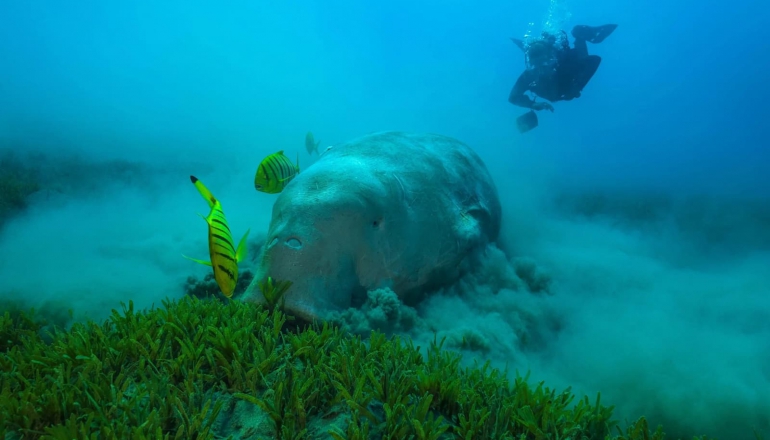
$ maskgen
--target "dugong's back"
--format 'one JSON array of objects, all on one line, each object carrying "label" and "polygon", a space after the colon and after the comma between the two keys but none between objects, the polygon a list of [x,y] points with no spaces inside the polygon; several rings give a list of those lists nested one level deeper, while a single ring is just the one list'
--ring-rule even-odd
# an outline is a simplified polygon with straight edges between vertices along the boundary
[{"label": "dugong's back", "polygon": [[404,298],[455,280],[460,275],[458,266],[466,256],[498,238],[501,220],[501,210],[496,188],[483,162],[468,146],[455,139],[439,135],[384,132],[373,134],[327,149],[313,165],[299,174],[284,190],[276,200],[267,240],[254,282],[247,293],[247,300],[261,301],[261,295],[256,287],[257,281],[269,275],[275,279],[292,281],[293,285],[286,296],[286,309],[306,318],[323,317],[326,312],[345,309],[362,301],[367,290],[388,287]]}]

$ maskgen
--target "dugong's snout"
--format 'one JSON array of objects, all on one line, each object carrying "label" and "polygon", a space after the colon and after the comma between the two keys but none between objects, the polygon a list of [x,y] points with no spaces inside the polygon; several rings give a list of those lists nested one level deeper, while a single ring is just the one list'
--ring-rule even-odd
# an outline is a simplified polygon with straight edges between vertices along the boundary
[{"label": "dugong's snout", "polygon": [[[345,261],[344,253],[328,253],[329,245],[324,242],[323,235],[316,230],[302,232],[280,230],[268,235],[257,271],[257,276],[262,280],[270,277],[275,281],[291,281],[291,285],[284,295],[284,311],[306,321],[311,321],[324,318],[329,312],[340,311],[349,307],[351,302],[350,293],[356,286],[343,285],[351,279],[349,272],[354,270],[352,261]],[[265,301],[257,295],[254,299],[259,302]]]},{"label": "dugong's snout", "polygon": [[298,250],[303,247],[303,241],[301,237],[293,235],[281,238],[277,236],[273,236],[269,238],[266,242],[266,250],[269,250],[277,245],[281,242],[285,246],[292,249]]},{"label": "dugong's snout", "polygon": [[[308,261],[305,249],[307,238],[293,233],[278,233],[268,235],[257,272],[261,280],[270,277],[275,281],[288,281],[292,283],[283,298],[285,310],[302,319],[310,321],[318,317],[318,307],[312,296],[308,295],[308,286],[311,282],[313,268],[308,266]],[[265,298],[256,298],[260,303]]]}]

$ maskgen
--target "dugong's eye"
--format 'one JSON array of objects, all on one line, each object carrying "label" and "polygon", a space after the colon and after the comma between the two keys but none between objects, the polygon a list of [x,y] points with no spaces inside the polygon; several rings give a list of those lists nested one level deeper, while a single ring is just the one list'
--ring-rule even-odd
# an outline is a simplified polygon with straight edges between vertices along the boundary
[{"label": "dugong's eye", "polygon": [[382,219],[377,219],[372,222],[372,226],[373,228],[377,228],[380,227],[381,223],[382,223]]}]

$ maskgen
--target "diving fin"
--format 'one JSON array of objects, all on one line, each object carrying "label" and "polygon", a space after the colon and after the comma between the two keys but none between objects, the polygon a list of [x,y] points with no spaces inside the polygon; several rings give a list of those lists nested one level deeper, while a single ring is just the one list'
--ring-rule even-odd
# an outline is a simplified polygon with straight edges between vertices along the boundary
[{"label": "diving fin", "polygon": [[518,39],[511,37],[510,36],[511,41],[524,52],[526,52],[524,42],[523,40]]},{"label": "diving fin", "polygon": [[530,111],[520,116],[516,119],[517,127],[520,133],[524,133],[533,129],[538,126],[538,119],[536,114],[532,109]]},{"label": "diving fin", "polygon": [[618,24],[607,24],[600,26],[595,26],[577,25],[573,28],[572,33],[573,37],[577,39],[582,39],[595,44],[601,43],[605,39],[617,28]]}]

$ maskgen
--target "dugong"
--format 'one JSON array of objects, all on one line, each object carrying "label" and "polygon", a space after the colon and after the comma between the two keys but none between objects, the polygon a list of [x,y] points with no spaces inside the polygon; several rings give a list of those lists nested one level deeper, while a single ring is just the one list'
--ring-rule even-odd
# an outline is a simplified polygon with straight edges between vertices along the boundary
[{"label": "dugong", "polygon": [[456,139],[436,134],[416,134],[400,132],[380,132],[327,148],[316,161],[288,184],[275,201],[266,241],[258,258],[255,276],[243,297],[244,301],[265,302],[257,283],[269,276],[276,280],[287,280],[293,283],[285,295],[285,309],[296,317],[306,320],[323,319],[330,312],[340,311],[363,304],[368,290],[391,288],[405,303],[421,298],[426,292],[455,281],[461,274],[460,266],[464,259],[497,239],[501,223],[501,208],[496,187],[485,165],[472,149]]}]

